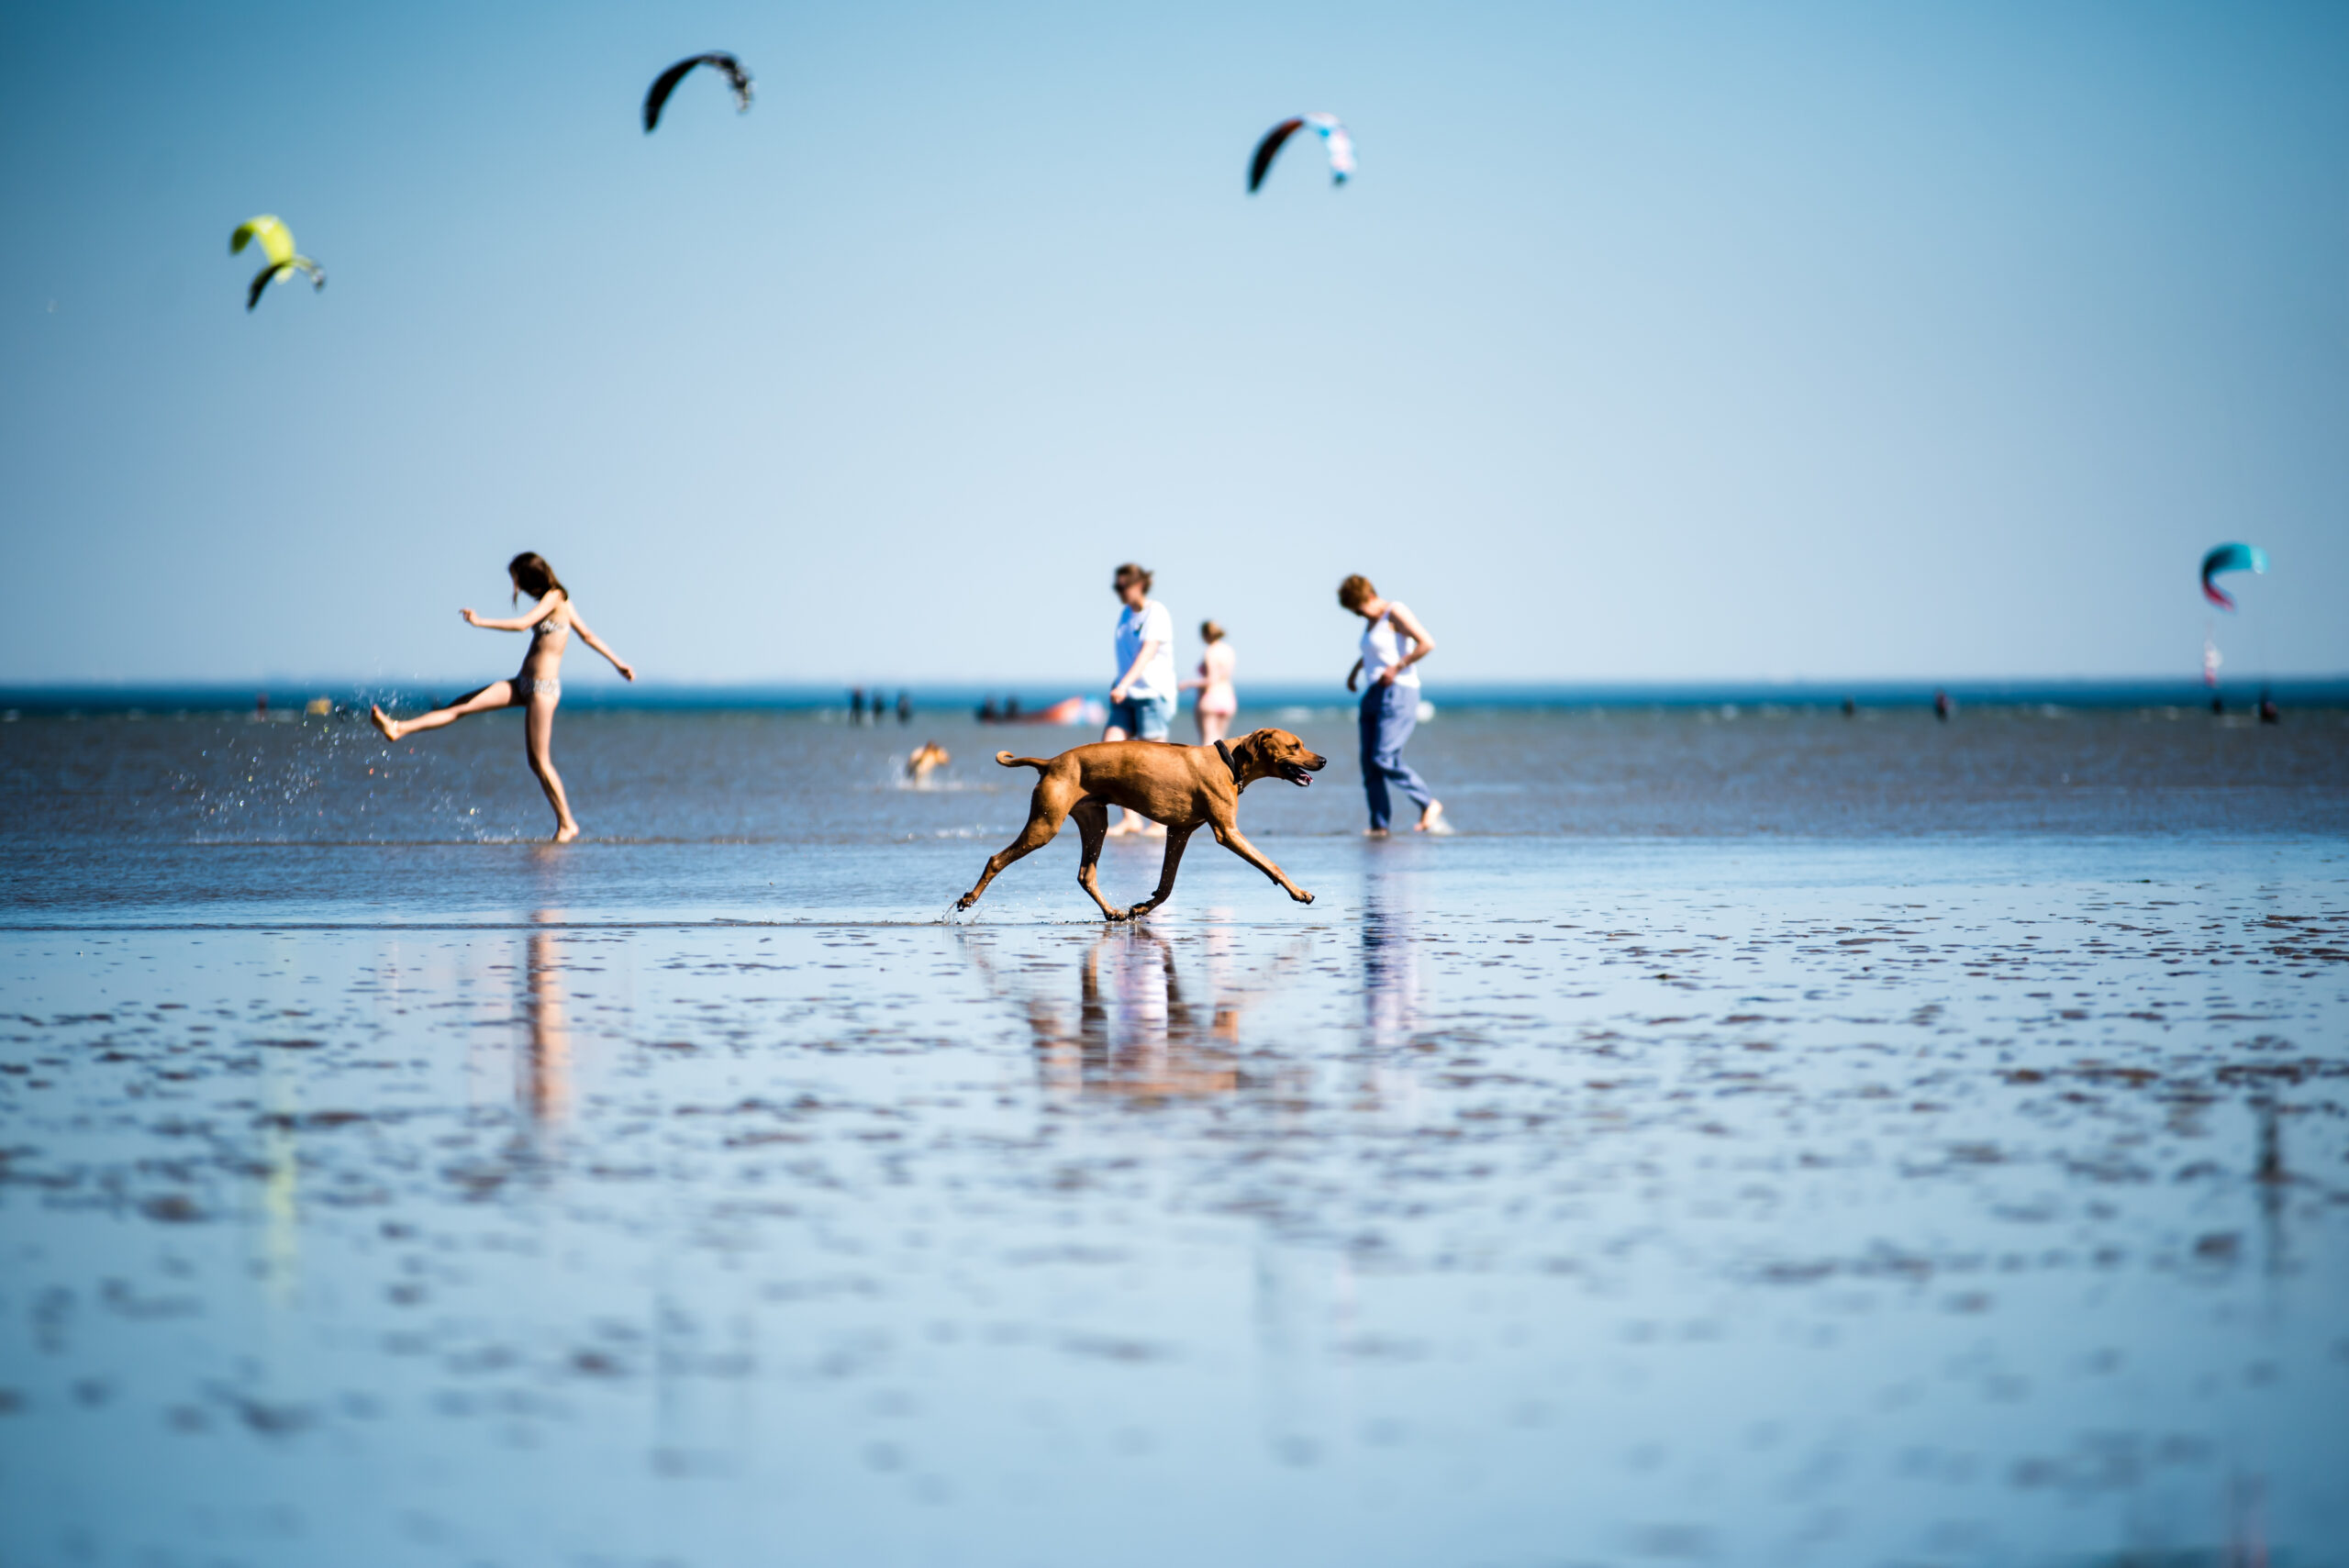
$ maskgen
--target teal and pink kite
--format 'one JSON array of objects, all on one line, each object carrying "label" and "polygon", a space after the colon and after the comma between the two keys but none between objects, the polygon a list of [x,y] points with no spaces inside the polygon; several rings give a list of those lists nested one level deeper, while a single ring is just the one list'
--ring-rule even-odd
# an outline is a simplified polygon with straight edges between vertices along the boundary
[{"label": "teal and pink kite", "polygon": [[2203,559],[2200,571],[2201,589],[2207,599],[2218,607],[2231,611],[2238,607],[2235,599],[2213,583],[2213,578],[2221,573],[2245,571],[2263,574],[2267,569],[2267,554],[2260,548],[2242,543],[2226,543],[2210,550]]}]

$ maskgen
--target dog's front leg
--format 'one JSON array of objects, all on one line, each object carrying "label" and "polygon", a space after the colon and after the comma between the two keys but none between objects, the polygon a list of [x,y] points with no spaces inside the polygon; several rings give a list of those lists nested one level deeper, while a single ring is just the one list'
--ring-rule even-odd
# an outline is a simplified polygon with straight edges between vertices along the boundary
[{"label": "dog's front leg", "polygon": [[1261,853],[1232,823],[1217,822],[1212,825],[1218,840],[1225,847],[1264,873],[1276,884],[1283,888],[1295,901],[1306,904],[1313,903],[1314,895],[1295,884],[1277,865]]},{"label": "dog's front leg", "polygon": [[1170,827],[1158,886],[1148,899],[1131,907],[1125,917],[1130,919],[1139,918],[1164,903],[1171,895],[1181,859],[1188,840],[1196,827]]}]

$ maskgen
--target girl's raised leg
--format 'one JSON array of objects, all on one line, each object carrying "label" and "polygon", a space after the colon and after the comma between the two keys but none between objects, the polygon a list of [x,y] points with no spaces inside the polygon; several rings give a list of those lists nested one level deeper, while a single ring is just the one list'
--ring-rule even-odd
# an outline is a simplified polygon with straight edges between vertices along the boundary
[{"label": "girl's raised leg", "polygon": [[555,699],[542,695],[532,695],[526,712],[526,746],[529,762],[557,816],[557,828],[553,841],[566,844],[578,837],[581,830],[568,806],[564,786],[551,761],[551,726],[557,703]]},{"label": "girl's raised leg", "polygon": [[512,681],[497,681],[458,698],[454,703],[406,721],[393,720],[377,706],[371,706],[371,720],[386,740],[396,740],[409,733],[443,727],[467,715],[506,707],[513,704]]}]

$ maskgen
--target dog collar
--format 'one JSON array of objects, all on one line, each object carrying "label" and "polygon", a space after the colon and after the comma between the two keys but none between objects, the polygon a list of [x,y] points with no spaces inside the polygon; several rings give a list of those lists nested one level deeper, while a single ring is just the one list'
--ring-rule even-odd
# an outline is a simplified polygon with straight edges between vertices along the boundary
[{"label": "dog collar", "polygon": [[1230,772],[1234,784],[1238,786],[1241,784],[1241,770],[1225,741],[1219,738],[1214,743],[1215,748]]}]

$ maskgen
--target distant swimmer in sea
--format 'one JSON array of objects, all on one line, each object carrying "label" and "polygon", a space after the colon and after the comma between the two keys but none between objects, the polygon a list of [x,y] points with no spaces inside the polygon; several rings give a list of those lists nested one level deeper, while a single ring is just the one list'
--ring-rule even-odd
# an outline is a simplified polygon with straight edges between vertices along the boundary
[{"label": "distant swimmer in sea", "polygon": [[1381,597],[1368,579],[1356,573],[1344,579],[1337,591],[1340,604],[1367,622],[1360,645],[1362,653],[1347,678],[1348,692],[1355,691],[1358,678],[1368,676],[1359,712],[1361,764],[1370,818],[1368,836],[1386,836],[1391,812],[1390,788],[1397,789],[1421,808],[1414,831],[1449,833],[1442,805],[1400,755],[1417,723],[1421,684],[1414,666],[1434,651],[1434,639],[1403,604]]},{"label": "distant swimmer in sea", "polygon": [[1198,668],[1198,678],[1183,682],[1181,689],[1199,691],[1194,713],[1202,746],[1227,738],[1237,706],[1232,678],[1237,655],[1226,639],[1224,629],[1214,619],[1202,622],[1199,632],[1206,645]]},{"label": "distant swimmer in sea", "polygon": [[1933,699],[1933,710],[1937,720],[1946,723],[1950,718],[1954,709],[1954,705],[1945,690],[1936,689]]},{"label": "distant swimmer in sea", "polygon": [[951,754],[935,740],[927,740],[909,755],[907,764],[907,777],[917,784],[922,782],[933,772],[951,762]]},{"label": "distant swimmer in sea", "polygon": [[[1166,742],[1178,686],[1172,653],[1172,618],[1165,606],[1149,597],[1153,574],[1130,562],[1117,568],[1112,584],[1122,606],[1114,635],[1114,655],[1119,673],[1109,692],[1109,708],[1103,740],[1141,740]],[[1119,822],[1107,830],[1110,837],[1139,833],[1163,837],[1166,828],[1125,809]]]},{"label": "distant swimmer in sea", "polygon": [[551,565],[536,552],[526,551],[514,557],[507,568],[515,594],[529,593],[537,601],[530,611],[510,619],[484,619],[469,607],[460,612],[466,622],[481,628],[531,633],[531,642],[519,673],[514,679],[497,681],[462,696],[449,706],[404,721],[390,718],[379,706],[371,708],[371,720],[388,740],[397,740],[415,732],[444,727],[467,715],[510,706],[524,706],[527,757],[558,817],[554,841],[566,844],[581,832],[551,756],[551,724],[561,694],[560,664],[571,633],[575,630],[588,646],[608,660],[624,679],[633,682],[636,673],[587,627]]}]

